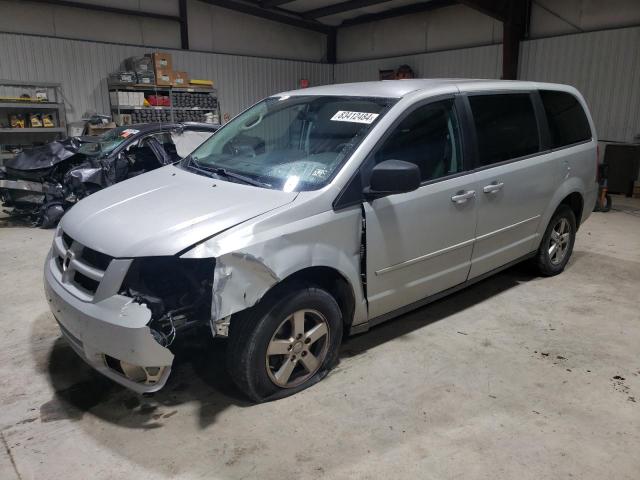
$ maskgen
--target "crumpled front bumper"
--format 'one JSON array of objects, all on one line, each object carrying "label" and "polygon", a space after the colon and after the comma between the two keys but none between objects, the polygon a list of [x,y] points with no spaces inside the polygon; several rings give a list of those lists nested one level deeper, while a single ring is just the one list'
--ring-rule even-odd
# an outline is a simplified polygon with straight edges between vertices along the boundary
[{"label": "crumpled front bumper", "polygon": [[46,296],[52,312],[59,324],[62,334],[79,356],[95,369],[112,380],[138,393],[154,392],[162,388],[169,377],[174,356],[170,350],[160,345],[154,338],[147,324],[152,314],[146,306],[133,302],[131,298],[120,295],[114,295],[95,303],[83,301],[71,294],[52,273],[50,268],[51,253],[45,263],[44,285]]},{"label": "crumpled front bumper", "polygon": [[2,201],[11,204],[18,202],[21,204],[28,204],[41,205],[45,199],[46,188],[42,183],[38,182],[23,180],[16,180],[0,178],[0,197]]}]

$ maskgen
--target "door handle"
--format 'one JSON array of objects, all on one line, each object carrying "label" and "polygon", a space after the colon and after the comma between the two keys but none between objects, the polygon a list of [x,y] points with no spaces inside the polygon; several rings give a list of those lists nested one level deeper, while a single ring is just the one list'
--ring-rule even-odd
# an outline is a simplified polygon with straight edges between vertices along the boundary
[{"label": "door handle", "polygon": [[471,190],[467,191],[461,191],[451,197],[452,202],[459,204],[463,204],[464,203],[469,199],[474,197],[475,195],[475,191]]},{"label": "door handle", "polygon": [[503,188],[504,187],[504,183],[500,182],[502,183],[493,183],[484,187],[483,190],[484,193],[488,193],[488,194],[497,192]]}]

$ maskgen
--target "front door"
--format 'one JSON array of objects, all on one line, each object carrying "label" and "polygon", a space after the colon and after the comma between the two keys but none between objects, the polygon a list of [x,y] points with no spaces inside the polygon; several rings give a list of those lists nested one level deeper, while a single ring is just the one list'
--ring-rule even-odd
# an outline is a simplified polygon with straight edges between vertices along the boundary
[{"label": "front door", "polygon": [[373,319],[465,281],[470,268],[476,222],[477,205],[473,188],[474,175],[466,175],[454,98],[424,104],[409,112],[374,152],[371,160],[372,164],[391,159],[403,160],[417,164],[421,172],[422,185],[416,191],[380,198],[364,204],[366,223],[367,253],[366,260],[369,317]]}]

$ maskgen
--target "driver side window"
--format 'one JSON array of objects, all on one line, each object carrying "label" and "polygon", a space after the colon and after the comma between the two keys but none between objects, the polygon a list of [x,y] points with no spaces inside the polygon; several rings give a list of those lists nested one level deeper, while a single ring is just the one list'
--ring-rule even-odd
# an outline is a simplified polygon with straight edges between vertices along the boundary
[{"label": "driver side window", "polygon": [[375,164],[391,159],[400,160],[416,164],[420,170],[421,182],[424,182],[460,172],[463,168],[461,154],[460,133],[454,105],[454,98],[423,105],[410,113],[393,131],[375,155]]}]

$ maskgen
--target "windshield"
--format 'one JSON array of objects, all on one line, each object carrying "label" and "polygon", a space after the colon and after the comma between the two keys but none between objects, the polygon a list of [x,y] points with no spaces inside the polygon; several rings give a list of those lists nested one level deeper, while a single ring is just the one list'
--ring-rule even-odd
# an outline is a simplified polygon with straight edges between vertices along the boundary
[{"label": "windshield", "polygon": [[115,128],[97,137],[95,142],[83,143],[78,150],[78,152],[87,155],[108,155],[128,138],[140,132],[139,130],[127,126]]},{"label": "windshield", "polygon": [[320,96],[292,96],[288,97],[271,97],[259,103],[235,118],[191,154],[183,163],[183,167],[202,174],[209,172],[219,175],[221,179],[253,184],[261,187],[289,191],[315,190],[327,184],[373,127],[395,102],[394,100],[375,98]]}]

